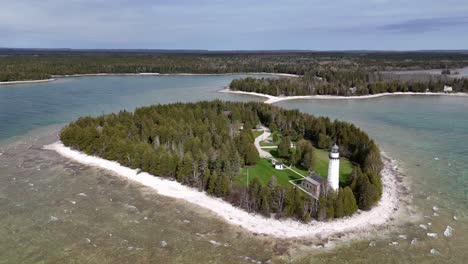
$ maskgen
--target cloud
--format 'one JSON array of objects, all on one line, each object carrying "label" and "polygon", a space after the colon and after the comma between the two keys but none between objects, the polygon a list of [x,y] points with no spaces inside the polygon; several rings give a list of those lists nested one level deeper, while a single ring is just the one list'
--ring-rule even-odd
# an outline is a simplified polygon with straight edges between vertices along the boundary
[{"label": "cloud", "polygon": [[[100,0],[0,0],[0,46],[21,47],[119,48],[159,48],[244,49],[267,48],[278,49],[302,48],[307,49],[337,47],[347,48],[353,41],[364,48],[369,48],[368,43],[363,41],[366,37],[380,39],[387,36],[394,43],[405,39],[408,33],[423,32],[436,32],[430,38],[437,39],[435,35],[445,33],[452,27],[457,27],[459,32],[468,33],[468,29],[459,29],[466,24],[468,9],[468,1],[464,0],[326,0],[239,0],[235,1],[225,0]],[[461,34],[454,34],[452,39],[461,45],[466,38]]]},{"label": "cloud", "polygon": [[390,32],[409,33],[421,33],[433,31],[446,30],[468,25],[468,16],[464,17],[440,17],[436,18],[416,19],[409,20],[401,22],[384,25],[377,28],[378,30]]}]

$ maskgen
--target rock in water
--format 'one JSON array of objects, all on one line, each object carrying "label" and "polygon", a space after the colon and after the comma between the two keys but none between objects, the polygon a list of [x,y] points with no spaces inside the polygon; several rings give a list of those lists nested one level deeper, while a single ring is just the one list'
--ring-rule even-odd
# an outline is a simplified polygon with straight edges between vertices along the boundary
[{"label": "rock in water", "polygon": [[437,233],[427,233],[427,236],[430,237],[437,238],[438,237]]},{"label": "rock in water", "polygon": [[164,248],[167,247],[168,243],[165,241],[161,241],[160,244],[160,246]]},{"label": "rock in water", "polygon": [[413,240],[412,238],[411,245],[415,245],[417,242],[417,238],[414,238]]},{"label": "rock in water", "polygon": [[50,216],[50,220],[48,221],[53,222],[58,221],[58,218],[54,216]]},{"label": "rock in water", "polygon": [[430,250],[430,253],[436,255],[440,255],[440,252],[433,248],[433,249]]},{"label": "rock in water", "polygon": [[425,230],[427,230],[427,226],[423,224],[420,224],[419,227]]},{"label": "rock in water", "polygon": [[433,206],[432,210],[433,208],[433,211],[438,211],[440,209],[436,206]]},{"label": "rock in water", "polygon": [[447,237],[451,237],[453,234],[454,229],[452,227],[448,226],[447,226],[444,232],[444,236]]},{"label": "rock in water", "polygon": [[453,220],[457,221],[458,219],[458,217],[457,216],[453,216]]},{"label": "rock in water", "polygon": [[369,247],[371,247],[375,246],[375,241],[372,241],[369,243]]}]

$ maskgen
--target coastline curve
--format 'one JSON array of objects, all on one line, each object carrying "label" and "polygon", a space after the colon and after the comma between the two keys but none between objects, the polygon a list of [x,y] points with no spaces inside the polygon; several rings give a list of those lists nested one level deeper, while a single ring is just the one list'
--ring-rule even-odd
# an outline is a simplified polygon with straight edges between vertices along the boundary
[{"label": "coastline curve", "polygon": [[85,165],[96,167],[110,171],[122,177],[152,189],[161,195],[186,201],[209,210],[213,212],[227,223],[239,226],[251,232],[281,238],[317,238],[321,239],[342,233],[353,234],[366,234],[373,228],[386,225],[395,220],[395,215],[400,207],[399,203],[401,196],[401,184],[398,179],[399,173],[396,163],[388,158],[383,158],[384,166],[382,173],[382,180],[384,191],[381,199],[376,206],[369,211],[360,211],[350,217],[329,221],[313,221],[305,223],[290,219],[284,220],[278,220],[247,212],[221,199],[210,196],[194,188],[183,185],[177,182],[166,179],[123,166],[116,162],[85,154],[65,146],[60,141],[43,147],[46,150],[52,150],[64,157]]}]

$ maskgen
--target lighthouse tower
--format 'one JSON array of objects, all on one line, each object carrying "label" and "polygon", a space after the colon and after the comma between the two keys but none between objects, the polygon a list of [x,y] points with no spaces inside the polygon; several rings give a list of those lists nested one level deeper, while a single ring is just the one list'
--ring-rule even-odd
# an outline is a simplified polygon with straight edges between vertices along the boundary
[{"label": "lighthouse tower", "polygon": [[329,188],[333,189],[333,190],[337,191],[339,187],[339,147],[335,144],[334,144],[329,155],[329,157],[328,178],[327,179]]}]

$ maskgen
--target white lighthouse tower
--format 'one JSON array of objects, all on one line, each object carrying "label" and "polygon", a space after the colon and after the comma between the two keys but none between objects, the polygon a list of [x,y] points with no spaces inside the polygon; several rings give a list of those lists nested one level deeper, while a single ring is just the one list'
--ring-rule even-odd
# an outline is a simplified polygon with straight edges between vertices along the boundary
[{"label": "white lighthouse tower", "polygon": [[328,178],[327,179],[329,188],[333,189],[333,190],[337,191],[339,187],[339,161],[340,163],[339,154],[339,147],[335,144],[334,144],[329,155],[329,157]]}]

